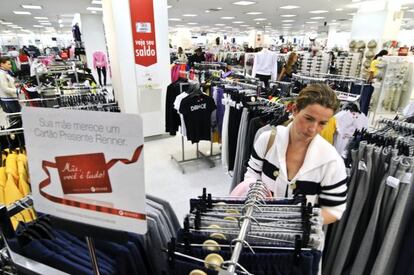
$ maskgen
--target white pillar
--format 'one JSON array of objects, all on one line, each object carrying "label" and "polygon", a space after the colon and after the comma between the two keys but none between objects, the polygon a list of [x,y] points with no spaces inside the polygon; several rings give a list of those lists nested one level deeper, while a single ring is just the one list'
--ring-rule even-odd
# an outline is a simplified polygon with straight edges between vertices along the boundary
[{"label": "white pillar", "polygon": [[[88,68],[90,68],[95,79],[98,83],[98,76],[96,71],[93,67],[93,53],[97,51],[102,51],[108,56],[105,37],[105,33],[104,28],[102,15],[96,14],[81,14],[80,19],[82,23],[81,27],[82,39],[84,43],[87,60]],[[111,84],[109,66],[107,69],[107,84]]]},{"label": "white pillar", "polygon": [[373,39],[377,41],[380,49],[382,46],[383,42],[390,40],[396,40],[401,26],[402,17],[402,13],[400,10],[401,4],[401,0],[391,0],[385,1],[367,1],[360,5],[358,11],[354,17],[352,24],[351,39],[356,40],[363,40],[367,42]]},{"label": "white pillar", "polygon": [[[143,118],[144,124],[144,136],[158,135],[164,133],[164,126],[165,98],[166,88],[171,81],[170,74],[168,37],[168,17],[167,0],[140,0],[145,2],[152,1],[154,17],[154,25],[147,29],[152,34],[155,30],[156,52],[156,63],[148,66],[135,64],[135,53],[133,37],[132,32],[147,32],[138,26],[147,26],[147,21],[139,22],[133,22],[134,30],[132,30],[130,7],[130,3],[137,0],[119,0],[115,1],[107,0],[103,0],[103,10],[105,31],[107,38],[109,58],[110,58],[112,71],[112,80],[116,98],[119,100],[122,111],[129,113],[139,113]],[[139,14],[140,10],[138,6],[136,10]]]}]

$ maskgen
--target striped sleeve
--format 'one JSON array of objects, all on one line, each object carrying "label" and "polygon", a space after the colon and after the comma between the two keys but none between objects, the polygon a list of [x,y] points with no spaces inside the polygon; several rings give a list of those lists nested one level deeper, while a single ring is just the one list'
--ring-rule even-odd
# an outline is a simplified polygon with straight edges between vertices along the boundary
[{"label": "striped sleeve", "polygon": [[265,155],[271,132],[272,131],[267,131],[262,133],[254,144],[253,148],[247,167],[247,171],[245,174],[245,179],[257,179],[255,180],[261,179],[261,175],[263,166],[263,162]]},{"label": "striped sleeve", "polygon": [[339,219],[343,216],[342,215],[346,208],[347,192],[347,182],[348,180],[344,163],[342,159],[338,158],[337,160],[333,162],[328,164],[326,174],[321,184],[321,190],[318,201],[321,207]]}]

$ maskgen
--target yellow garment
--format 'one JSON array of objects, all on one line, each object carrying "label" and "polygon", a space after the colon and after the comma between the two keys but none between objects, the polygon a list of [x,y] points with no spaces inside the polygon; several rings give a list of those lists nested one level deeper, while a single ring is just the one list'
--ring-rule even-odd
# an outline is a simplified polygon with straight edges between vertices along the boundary
[{"label": "yellow garment", "polygon": [[369,71],[372,72],[373,72],[373,76],[375,77],[378,73],[379,69],[378,71],[377,65],[381,62],[378,60],[373,60],[370,65],[370,67]]},{"label": "yellow garment", "polygon": [[322,131],[321,131],[320,135],[325,139],[331,144],[333,144],[334,140],[334,135],[336,131],[336,119],[337,118],[333,117],[329,119],[329,120]]},{"label": "yellow garment", "polygon": [[[0,173],[5,173],[4,177],[6,180],[4,191],[4,196],[5,202],[3,203],[7,206],[15,202],[16,201],[25,197],[21,192],[18,187],[19,177],[18,178],[17,159],[17,154],[13,152],[14,153],[9,153],[6,159],[6,167],[0,167],[0,169],[4,169]],[[18,221],[23,221],[28,222],[35,219],[36,215],[32,209],[28,209],[22,211],[18,214],[12,217],[12,223],[15,229],[17,227]]]},{"label": "yellow garment", "polygon": [[20,153],[17,157],[17,165],[19,178],[18,181],[18,187],[23,196],[26,196],[31,193],[29,182],[28,172],[27,163],[27,158],[25,154]]}]

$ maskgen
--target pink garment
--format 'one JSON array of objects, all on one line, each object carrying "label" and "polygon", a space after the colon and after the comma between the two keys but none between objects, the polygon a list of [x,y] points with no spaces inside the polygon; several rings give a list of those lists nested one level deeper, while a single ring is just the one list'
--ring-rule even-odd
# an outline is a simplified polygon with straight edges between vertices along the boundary
[{"label": "pink garment", "polygon": [[172,66],[171,71],[171,81],[174,82],[178,80],[180,76],[180,65],[178,65],[176,64]]},{"label": "pink garment", "polygon": [[[255,179],[246,179],[234,188],[230,194],[230,197],[246,197],[248,192],[250,189],[250,185],[256,181]],[[272,195],[268,189],[268,192],[266,193],[266,197],[271,198],[272,196]]]},{"label": "pink garment", "polygon": [[100,51],[97,51],[93,53],[93,65],[96,70],[97,67],[101,68],[104,67],[108,67],[108,65],[106,55],[104,52]]},{"label": "pink garment", "polygon": [[75,48],[76,47],[72,46],[71,47],[69,50],[69,57],[70,59],[74,59],[75,57]]}]

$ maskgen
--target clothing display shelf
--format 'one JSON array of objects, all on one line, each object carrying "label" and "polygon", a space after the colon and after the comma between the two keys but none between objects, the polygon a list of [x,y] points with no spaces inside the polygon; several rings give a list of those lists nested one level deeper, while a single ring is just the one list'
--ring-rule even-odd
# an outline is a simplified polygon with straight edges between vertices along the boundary
[{"label": "clothing display shelf", "polygon": [[310,53],[305,52],[298,55],[298,72],[304,73],[308,72],[327,73],[329,68],[330,54],[327,52],[323,52],[316,55],[314,55]]},{"label": "clothing display shelf", "polygon": [[0,205],[0,221],[1,235],[5,243],[8,255],[10,259],[14,266],[20,274],[40,275],[49,274],[64,275],[68,273],[66,273],[30,259],[15,252],[11,250],[8,244],[8,240],[15,237],[15,232],[11,223],[10,218],[33,205],[33,201],[30,195],[20,200],[15,202],[9,206]]},{"label": "clothing display shelf", "polygon": [[356,77],[360,75],[360,71],[362,58],[362,53],[357,52],[359,53],[347,53],[347,55],[340,55],[336,58],[335,65],[336,63],[337,72],[339,75]]},{"label": "clothing display shelf", "polygon": [[[320,212],[310,204],[306,204],[306,198],[300,195],[293,199],[279,198],[269,198],[267,194],[270,192],[265,184],[259,180],[255,182],[251,183],[249,191],[246,197],[212,197],[211,194],[207,194],[206,188],[203,189],[203,195],[191,202],[191,212],[195,215],[188,215],[185,219],[183,233],[184,231],[183,243],[179,243],[173,238],[168,246],[168,258],[171,266],[177,256],[196,262],[201,263],[208,269],[216,270],[218,275],[231,275],[242,274],[253,275],[239,261],[244,248],[247,247],[251,253],[255,254],[255,249],[264,249],[270,251],[277,249],[283,251],[291,251],[296,259],[299,259],[299,254],[303,251],[310,251],[314,248],[310,243],[311,232],[315,229],[312,224],[311,219],[315,221],[320,219]],[[287,246],[253,245],[249,244],[248,240],[254,238],[251,234],[253,230],[272,230],[270,225],[261,224],[259,221],[272,219],[266,213],[259,217],[263,213],[270,210],[273,206],[279,209],[279,211],[297,211],[300,222],[301,229],[291,234],[295,234],[293,245]],[[213,238],[213,234],[221,227],[212,225],[207,228],[203,225],[203,213],[210,210],[215,209],[215,207],[224,207],[219,211],[225,211],[221,214],[230,213],[235,213],[226,218],[228,222],[237,220],[238,226],[234,231],[235,238],[230,241],[228,245],[210,240],[205,241],[202,245],[190,243],[189,236],[190,232],[200,230],[200,232],[212,233],[209,238]],[[209,254],[204,260],[187,254],[186,253],[190,253],[192,247],[197,248],[202,247],[208,251],[218,251],[222,248],[230,248],[230,259],[226,261],[222,259],[210,262],[209,257],[215,254]],[[287,232],[277,226],[271,232],[279,232],[282,234]],[[184,246],[185,253],[176,252],[177,245]],[[222,228],[225,231],[217,231],[223,233],[220,239],[225,240],[224,235],[226,231]],[[322,224],[316,225],[322,233]],[[271,241],[271,238],[264,238],[263,240]],[[237,216],[239,209],[241,214],[237,219]],[[279,235],[278,242],[283,239]],[[296,260],[291,264],[297,264]],[[262,229],[263,225],[267,229]],[[222,220],[225,224],[226,219]]]},{"label": "clothing display shelf", "polygon": [[408,104],[414,88],[414,57],[410,56],[385,56],[380,59],[378,70],[379,70],[374,83],[374,91],[372,97],[371,106],[372,116],[371,121],[374,122],[377,115],[385,115],[397,113]]},{"label": "clothing display shelf", "polygon": [[412,134],[413,124],[409,124],[405,121],[393,121],[389,119],[382,119],[372,131],[363,130],[356,131],[348,146],[345,162],[351,169],[348,183],[347,208],[340,220],[329,228],[324,250],[323,274],[329,275],[352,274],[373,274],[378,275],[401,274],[411,274],[413,254],[412,247],[413,233],[412,226],[414,187],[414,179],[412,175],[414,171]]},{"label": "clothing display shelf", "polygon": [[[41,88],[42,84],[40,80],[40,75],[44,74],[53,75],[62,75],[70,73],[74,73],[76,82],[79,86],[78,66],[84,63],[79,63],[79,61],[69,61],[62,64],[57,63],[53,64],[50,64],[47,68],[47,70],[40,70],[39,72],[39,68],[43,65],[40,62],[34,69],[37,82]],[[58,83],[58,79],[56,76],[55,81],[55,87],[59,86]]]},{"label": "clothing display shelf", "polygon": [[[182,172],[184,175],[185,173],[185,168],[183,164],[187,163],[201,160],[207,163],[210,168],[216,167],[215,166],[214,159],[218,156],[213,154],[213,144],[211,140],[210,143],[210,154],[206,154],[199,150],[199,142],[196,143],[196,157],[194,158],[187,159],[185,156],[185,142],[184,137],[185,136],[181,135],[181,160],[177,159],[174,155],[171,155],[171,159],[175,162]],[[180,93],[184,93],[183,87],[185,86],[194,85],[198,85],[198,83],[194,81],[191,81],[187,82],[179,83],[180,87]]]}]

